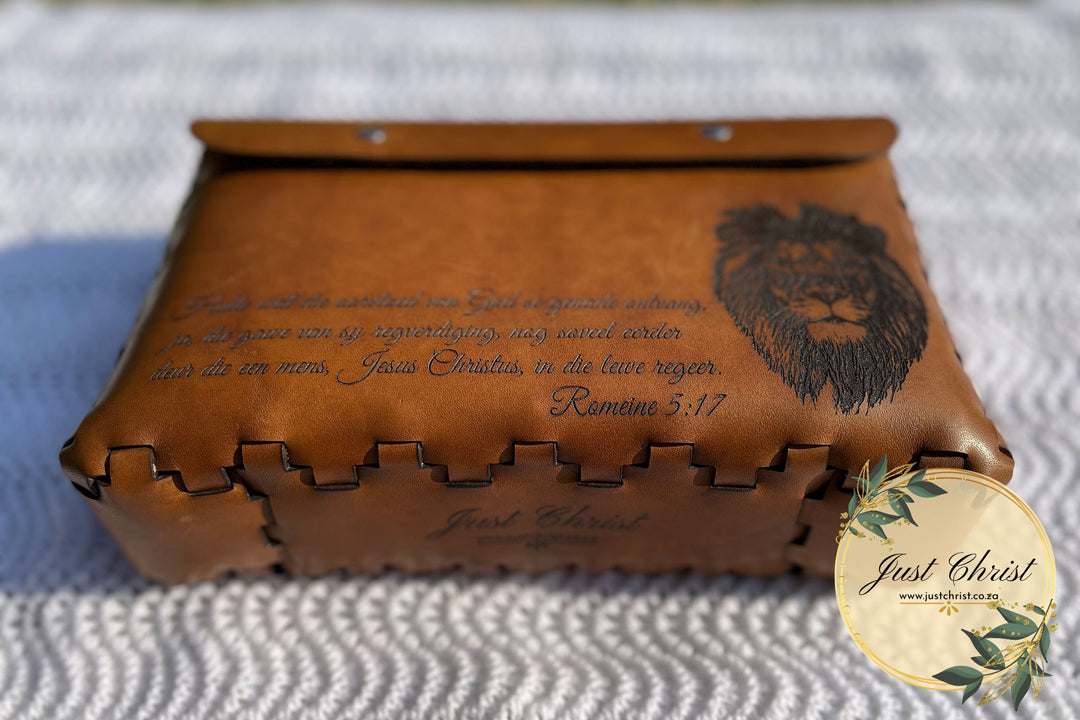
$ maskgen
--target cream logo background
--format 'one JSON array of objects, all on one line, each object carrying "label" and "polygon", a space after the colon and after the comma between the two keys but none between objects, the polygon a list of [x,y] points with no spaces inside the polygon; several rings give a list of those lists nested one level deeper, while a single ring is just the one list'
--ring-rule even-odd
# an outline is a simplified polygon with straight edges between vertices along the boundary
[{"label": "cream logo background", "polygon": [[855,641],[877,665],[895,677],[924,688],[959,691],[961,702],[976,696],[981,705],[1003,696],[1017,708],[1029,695],[1037,698],[1046,677],[1052,630],[1056,630],[1055,575],[1052,549],[1040,521],[1020,498],[992,478],[963,470],[935,469],[914,472],[911,465],[888,470],[885,458],[872,470],[865,466],[841,528],[836,565],[836,593],[841,614]]}]

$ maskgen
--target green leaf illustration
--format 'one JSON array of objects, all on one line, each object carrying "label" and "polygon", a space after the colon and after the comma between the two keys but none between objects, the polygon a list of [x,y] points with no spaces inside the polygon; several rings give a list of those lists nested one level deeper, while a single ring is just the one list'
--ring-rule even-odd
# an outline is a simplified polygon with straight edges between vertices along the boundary
[{"label": "green leaf illustration", "polygon": [[953,686],[965,686],[977,680],[981,681],[983,675],[979,671],[967,666],[953,666],[933,676],[934,678]]},{"label": "green leaf illustration", "polygon": [[891,508],[898,514],[912,524],[917,526],[909,509],[907,503],[913,500],[901,491],[893,489],[888,491],[887,497]]},{"label": "green leaf illustration", "polygon": [[863,477],[861,473],[857,477],[858,492],[865,497],[870,494],[870,475],[868,472],[866,477]]},{"label": "green leaf illustration", "polygon": [[946,494],[945,490],[930,481],[921,480],[919,481],[911,481],[907,483],[907,489],[912,493],[920,497],[928,498]]},{"label": "green leaf illustration", "polygon": [[[951,685],[964,688],[961,705],[979,690],[984,679],[993,678],[989,688],[983,695],[980,705],[993,701],[1008,691],[1016,710],[1034,685],[1034,693],[1037,698],[1044,677],[1052,677],[1039,662],[1036,654],[1040,650],[1045,660],[1049,644],[1050,628],[1035,623],[1029,618],[1007,608],[997,607],[998,612],[1007,622],[980,636],[972,631],[961,629],[979,654],[970,658],[976,667],[955,666],[936,674],[934,678]],[[1001,649],[991,638],[1020,641]],[[979,668],[990,671],[984,676]],[[1024,607],[1035,609],[1030,603]],[[1008,655],[1015,658],[1007,661]]]},{"label": "green leaf illustration", "polygon": [[961,630],[969,639],[977,651],[985,660],[999,662],[1003,659],[1001,652],[995,644],[986,638],[977,635],[965,629]]},{"label": "green leaf illustration", "polygon": [[978,691],[981,685],[983,677],[980,674],[980,677],[966,686],[962,698],[962,704],[976,692]]},{"label": "green leaf illustration", "polygon": [[917,472],[910,478],[909,482],[918,482],[922,481],[926,474],[926,469],[922,469]]},{"label": "green leaf illustration", "polygon": [[1037,625],[1034,621],[1022,615],[1003,607],[999,606],[996,608],[1007,623],[1026,625],[1028,624]]},{"label": "green leaf illustration", "polygon": [[996,662],[992,659],[984,658],[980,656],[972,656],[971,659],[975,664],[993,671],[1005,670],[1005,665],[1000,662]]},{"label": "green leaf illustration", "polygon": [[864,521],[860,514],[860,522],[872,533],[884,539],[888,539],[886,534],[879,525],[878,525]]},{"label": "green leaf illustration", "polygon": [[981,682],[983,675],[976,669],[966,666],[953,666],[933,676],[934,678],[953,686],[966,686],[977,680]]},{"label": "green leaf illustration", "polygon": [[1015,623],[1006,623],[996,627],[985,634],[985,638],[992,639],[990,638],[1013,640],[1024,638],[1034,634],[1037,628],[1033,625],[1026,625]]},{"label": "green leaf illustration", "polygon": [[868,530],[874,534],[884,539],[888,539],[886,533],[882,530],[881,525],[886,525],[900,519],[900,515],[892,515],[877,511],[866,511],[857,516],[859,523]]},{"label": "green leaf illustration", "polygon": [[870,474],[869,479],[869,493],[873,493],[881,482],[887,472],[887,455],[883,455],[881,459],[873,469]]},{"label": "green leaf illustration", "polygon": [[876,525],[883,525],[888,524],[900,519],[900,515],[893,515],[877,511],[868,511],[859,514],[858,518],[864,525],[868,523]]},{"label": "green leaf illustration", "polygon": [[1011,688],[1011,698],[1014,706],[1014,710],[1018,710],[1020,704],[1030,688],[1031,684],[1031,676],[1028,664],[1023,664],[1017,674],[1016,678],[1013,682]]},{"label": "green leaf illustration", "polygon": [[1046,615],[1045,614],[1045,611],[1039,606],[1035,606],[1033,605],[1032,609],[1038,614],[1042,616]]}]

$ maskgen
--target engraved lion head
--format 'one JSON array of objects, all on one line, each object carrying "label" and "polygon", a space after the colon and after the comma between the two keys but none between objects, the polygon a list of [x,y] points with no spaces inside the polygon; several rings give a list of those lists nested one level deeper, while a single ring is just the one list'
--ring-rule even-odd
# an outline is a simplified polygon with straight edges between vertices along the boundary
[{"label": "engraved lion head", "polygon": [[826,384],[831,382],[835,409],[844,413],[858,412],[865,402],[867,411],[899,390],[912,364],[920,358],[927,340],[927,314],[920,295],[902,269],[884,253],[886,234],[876,226],[861,224],[853,215],[842,215],[816,205],[803,204],[797,217],[787,217],[771,206],[765,205],[726,211],[726,221],[715,228],[722,247],[715,266],[715,293],[772,371],[778,373],[804,403],[808,397],[815,404]]}]

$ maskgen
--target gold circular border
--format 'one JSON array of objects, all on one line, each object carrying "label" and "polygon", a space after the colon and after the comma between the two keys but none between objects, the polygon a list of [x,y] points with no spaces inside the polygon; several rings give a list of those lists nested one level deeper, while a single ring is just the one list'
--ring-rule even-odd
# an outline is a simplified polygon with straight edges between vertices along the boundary
[{"label": "gold circular border", "polygon": [[[890,665],[877,656],[863,640],[851,620],[842,585],[847,552],[849,546],[848,533],[844,534],[838,550],[834,568],[834,588],[840,613],[849,632],[856,643],[866,656],[887,673],[914,686],[935,690],[955,690],[960,689],[932,678],[924,678],[906,673]],[[967,470],[940,468],[926,469],[926,479],[938,478],[974,482],[997,492],[1014,503],[1029,519],[1039,535],[1049,566],[1044,594],[1049,599],[1053,599],[1056,586],[1056,567],[1049,539],[1042,524],[1029,506],[1006,486],[990,477]],[[913,475],[919,471],[913,471],[890,481],[890,485]]]}]

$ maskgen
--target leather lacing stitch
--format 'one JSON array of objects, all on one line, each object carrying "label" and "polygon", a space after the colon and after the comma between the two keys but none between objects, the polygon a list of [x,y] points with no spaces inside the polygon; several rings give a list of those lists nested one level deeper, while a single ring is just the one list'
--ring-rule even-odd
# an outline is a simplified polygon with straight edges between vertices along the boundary
[{"label": "leather lacing stitch", "polygon": [[[380,470],[379,448],[414,445],[417,468],[431,472],[433,480],[454,488],[489,487],[500,470],[515,467],[522,449],[534,453],[546,447],[550,452],[551,466],[558,469],[560,482],[573,482],[586,487],[618,489],[628,476],[650,469],[656,454],[684,456],[686,470],[695,474],[694,483],[721,491],[754,492],[763,478],[789,475],[805,484],[804,498],[793,524],[793,532],[784,554],[794,571],[812,570],[817,574],[826,574],[832,568],[822,563],[831,556],[821,548],[825,539],[833,545],[840,514],[854,490],[854,478],[846,470],[828,465],[829,445],[784,445],[778,453],[779,463],[757,468],[752,486],[715,484],[716,467],[694,464],[694,443],[651,443],[645,447],[645,461],[622,465],[618,482],[600,482],[581,480],[581,465],[559,459],[558,442],[514,442],[507,451],[509,460],[488,464],[487,477],[480,480],[449,480],[446,465],[425,462],[422,442],[378,443],[373,447],[375,462],[353,465],[352,482],[318,485],[310,466],[294,464],[290,461],[286,444],[280,441],[240,442],[235,465],[220,468],[224,486],[203,491],[188,491],[178,470],[158,470],[151,445],[110,447],[104,475],[79,477],[84,483],[72,481],[81,494],[93,501],[101,501],[102,489],[111,486],[110,466],[113,453],[135,450],[150,450],[151,470],[154,482],[170,480],[178,491],[193,497],[218,495],[241,488],[248,502],[261,502],[266,523],[256,529],[263,543],[280,553],[281,561],[270,569],[282,570],[290,552],[281,538],[271,496],[251,489],[243,478],[243,453],[246,446],[279,445],[282,472],[295,473],[316,491],[340,491],[359,488],[364,474]],[[966,454],[953,451],[922,450],[913,460],[918,467],[966,467],[968,459]],[[66,448],[75,441],[72,437],[65,444]],[[1011,458],[1006,447],[999,449]]]}]

